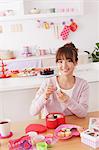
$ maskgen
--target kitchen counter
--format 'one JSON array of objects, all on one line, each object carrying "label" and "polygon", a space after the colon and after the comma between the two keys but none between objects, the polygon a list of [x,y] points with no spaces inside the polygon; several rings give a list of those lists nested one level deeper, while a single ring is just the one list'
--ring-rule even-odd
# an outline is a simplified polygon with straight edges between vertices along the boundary
[{"label": "kitchen counter", "polygon": [[42,81],[43,80],[37,77],[38,76],[35,76],[31,77],[26,77],[12,78],[0,79],[0,92],[14,90],[18,90],[23,89],[24,90],[25,89],[38,88],[40,85]]},{"label": "kitchen counter", "polygon": [[86,81],[90,83],[91,82],[99,82],[99,63],[98,62],[96,63],[90,63],[82,65],[78,65],[76,71],[75,72],[76,76],[80,77],[86,80],[88,80]]},{"label": "kitchen counter", "polygon": [[[32,76],[34,77],[26,77],[12,78],[0,79],[0,92],[14,90],[26,89],[39,88],[39,87],[44,79],[45,78],[41,78],[37,76]],[[78,65],[76,69],[74,74],[79,77],[80,77],[86,80],[90,83],[91,82],[98,82],[99,80],[99,63],[87,63],[89,64],[79,65]]]}]

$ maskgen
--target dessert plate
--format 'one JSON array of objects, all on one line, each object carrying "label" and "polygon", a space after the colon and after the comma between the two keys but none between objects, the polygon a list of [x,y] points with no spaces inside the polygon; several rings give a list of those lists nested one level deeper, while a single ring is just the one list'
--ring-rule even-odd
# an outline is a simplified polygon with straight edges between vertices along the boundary
[{"label": "dessert plate", "polygon": [[55,130],[54,134],[56,138],[61,139],[68,139],[74,137],[72,136],[78,137],[76,136],[80,136],[80,134],[83,130],[84,132],[84,128],[83,128],[80,126],[69,124],[63,124],[59,126],[55,129]]}]

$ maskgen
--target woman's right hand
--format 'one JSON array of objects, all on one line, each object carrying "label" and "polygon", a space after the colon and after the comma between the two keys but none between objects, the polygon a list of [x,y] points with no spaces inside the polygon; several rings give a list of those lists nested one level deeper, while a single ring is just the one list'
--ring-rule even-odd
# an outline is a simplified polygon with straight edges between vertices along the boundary
[{"label": "woman's right hand", "polygon": [[51,96],[49,95],[53,94],[56,89],[53,85],[48,85],[50,86],[46,87],[44,94],[44,97],[46,100]]}]

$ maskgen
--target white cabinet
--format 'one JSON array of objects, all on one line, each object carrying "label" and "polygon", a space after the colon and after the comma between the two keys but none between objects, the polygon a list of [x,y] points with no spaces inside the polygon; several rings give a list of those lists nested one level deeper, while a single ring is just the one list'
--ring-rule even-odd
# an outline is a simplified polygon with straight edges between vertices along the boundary
[{"label": "white cabinet", "polygon": [[[74,0],[76,1],[70,0],[37,0],[0,0],[0,21],[12,20],[24,19],[31,19],[45,17],[60,17],[69,16],[82,15],[83,13],[83,0]],[[14,14],[14,17],[10,17],[13,16]],[[32,9],[32,14],[31,12]]]},{"label": "white cabinet", "polygon": [[35,87],[35,89],[31,88],[33,89],[29,88],[31,89],[20,90],[16,90],[8,91],[0,92],[0,119],[3,119],[8,118],[12,121],[19,121],[32,119],[34,118],[30,115],[29,111],[31,103],[37,90]]},{"label": "white cabinet", "polygon": [[42,14],[50,15],[50,13],[53,17],[54,15],[58,16],[62,16],[63,14],[63,16],[74,15],[72,16],[77,15],[82,15],[83,13],[83,0],[74,0],[76,1],[70,0],[41,0],[43,1],[39,0],[24,0],[24,12],[25,14],[29,14],[31,9],[39,9],[39,13]]},{"label": "white cabinet", "polygon": [[9,70],[14,70],[18,69],[21,70],[25,68],[29,68],[30,67],[35,68],[39,67],[37,68],[46,67],[55,67],[56,66],[56,62],[55,55],[45,55],[43,56],[35,56],[24,58],[20,58],[14,59],[4,60],[4,64],[5,63],[9,66],[7,66]]},{"label": "white cabinet", "polygon": [[13,17],[13,15],[18,16],[16,15],[20,16],[18,15],[24,15],[24,9],[23,0],[0,0],[0,16],[8,16],[12,15]]}]

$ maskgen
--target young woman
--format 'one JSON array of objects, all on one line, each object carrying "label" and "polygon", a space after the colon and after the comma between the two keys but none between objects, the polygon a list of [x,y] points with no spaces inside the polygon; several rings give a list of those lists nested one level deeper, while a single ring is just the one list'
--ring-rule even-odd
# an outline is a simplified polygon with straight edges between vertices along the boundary
[{"label": "young woman", "polygon": [[52,112],[60,112],[64,114],[65,115],[75,115],[78,117],[85,117],[87,114],[88,106],[89,88],[88,84],[85,80],[80,78],[73,75],[73,72],[77,64],[78,60],[78,50],[73,43],[68,43],[63,46],[59,48],[56,54],[56,61],[59,71],[59,75],[46,79],[45,80],[38,91],[33,101],[32,102],[30,109],[30,113],[34,116],[40,113],[42,113],[44,117],[45,116],[49,113]]}]

